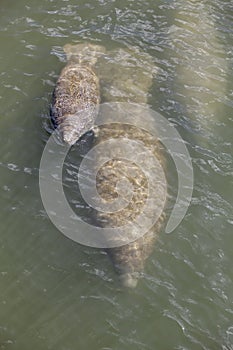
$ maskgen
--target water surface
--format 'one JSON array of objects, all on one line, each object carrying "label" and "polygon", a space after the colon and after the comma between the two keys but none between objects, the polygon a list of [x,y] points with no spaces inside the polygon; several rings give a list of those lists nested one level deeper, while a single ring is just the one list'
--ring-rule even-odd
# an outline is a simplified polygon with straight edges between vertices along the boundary
[{"label": "water surface", "polygon": [[[0,110],[1,221],[0,242],[0,349],[98,349],[107,350],[130,349],[161,350],[166,349],[209,350],[233,348],[233,282],[232,261],[233,257],[232,216],[233,181],[232,152],[233,127],[232,110],[232,36],[233,8],[230,0],[188,1],[181,0],[167,1],[118,1],[96,0],[88,1],[60,0],[22,1],[1,1],[0,10],[1,51],[0,56],[1,71]],[[185,141],[192,158],[195,177],[193,199],[186,216],[178,228],[170,235],[161,233],[153,254],[148,261],[144,277],[135,290],[121,290],[112,266],[104,252],[79,245],[65,238],[52,224],[44,211],[39,192],[38,177],[40,158],[48,136],[49,106],[54,85],[65,60],[62,50],[64,43],[88,41],[106,46],[109,50],[122,47],[133,46],[150,55],[158,70],[150,94],[150,105],[173,123]],[[171,172],[169,176],[172,182],[175,173]],[[171,194],[175,196],[176,190],[170,188]]]}]

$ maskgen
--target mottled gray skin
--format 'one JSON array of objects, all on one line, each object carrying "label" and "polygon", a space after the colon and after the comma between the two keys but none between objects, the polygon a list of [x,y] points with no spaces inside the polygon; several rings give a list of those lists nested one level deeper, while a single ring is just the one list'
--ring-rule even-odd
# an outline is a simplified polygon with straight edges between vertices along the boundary
[{"label": "mottled gray skin", "polygon": [[[101,96],[103,102],[134,102],[142,104],[147,104],[153,77],[156,73],[156,69],[153,64],[150,56],[132,49],[118,49],[110,52],[100,58],[97,63],[96,67],[100,82]],[[137,165],[133,164],[123,160],[113,159],[105,164],[99,171],[97,177],[97,189],[101,197],[110,203],[118,196],[116,189],[117,182],[123,178],[127,178],[130,182],[134,190],[134,194],[130,203],[127,207],[122,210],[112,213],[96,212],[96,218],[100,226],[105,227],[113,227],[122,226],[133,221],[142,210],[148,195],[148,189],[146,177]],[[119,247],[106,249],[112,260],[115,267],[119,274],[122,284],[127,287],[136,287],[138,278],[143,270],[147,259],[150,255],[154,248],[154,243],[161,229],[165,216],[163,213],[155,224],[145,235],[133,242]],[[116,125],[106,125],[99,127],[99,133],[95,143],[99,143],[112,138],[119,138],[123,137],[142,142],[154,155],[160,162],[165,169],[165,163],[161,144],[145,131],[129,125],[114,124]],[[158,203],[163,208],[164,203],[161,200],[161,188],[155,183]],[[156,215],[153,206],[147,216]],[[101,163],[101,153],[97,162]],[[135,153],[135,163],[137,164],[137,156]],[[135,115],[135,117],[144,117]]]},{"label": "mottled gray skin", "polygon": [[[96,179],[98,193],[105,201],[110,203],[118,196],[116,185],[119,180],[127,179],[130,183],[134,192],[132,199],[127,207],[119,211],[112,213],[102,212],[98,211],[96,214],[100,227],[115,227],[127,225],[129,222],[133,222],[143,210],[146,201],[149,195],[147,178],[143,172],[137,165],[137,157],[141,155],[135,154],[135,164],[123,159],[113,159],[100,168]],[[136,287],[139,275],[143,272],[146,260],[153,251],[155,242],[161,229],[165,216],[163,213],[148,232],[140,238],[131,243],[118,247],[106,249],[120,277],[122,284],[127,287]],[[116,125],[108,125],[100,127],[99,133],[96,142],[102,142],[111,138],[119,138],[124,137],[141,142],[149,149],[165,168],[165,163],[161,144],[155,141],[153,137],[145,131],[129,125],[114,124]],[[163,208],[164,189],[167,185],[154,182],[153,192],[156,194],[157,203],[158,207]],[[150,207],[146,214],[148,221],[156,215],[156,208]],[[132,234],[137,233],[138,227],[134,226]],[[101,153],[98,160],[101,161]]]},{"label": "mottled gray skin", "polygon": [[62,136],[62,140],[68,144],[72,145],[84,134],[93,127],[98,110],[98,106],[100,101],[99,84],[99,80],[93,69],[93,65],[94,65],[98,56],[102,54],[104,50],[101,46],[86,44],[70,45],[68,44],[64,46],[68,61],[67,64],[61,72],[54,90],[51,111],[51,116],[55,126],[59,128]]}]

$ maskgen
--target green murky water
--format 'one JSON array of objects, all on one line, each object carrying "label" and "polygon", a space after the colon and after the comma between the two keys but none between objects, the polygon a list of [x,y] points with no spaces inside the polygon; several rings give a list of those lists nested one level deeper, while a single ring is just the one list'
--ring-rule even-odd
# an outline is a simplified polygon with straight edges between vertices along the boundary
[{"label": "green murky water", "polygon": [[[233,5],[230,0],[205,1],[163,0],[133,1],[95,0],[86,2],[73,0],[16,2],[2,0],[0,6],[0,38],[1,42],[0,61],[0,155],[1,222],[0,241],[0,349],[50,349],[63,350],[86,349],[101,350],[162,349],[212,350],[233,348],[233,274],[232,270],[233,246],[233,179],[232,145],[233,133],[232,102],[232,44]],[[40,159],[47,137],[49,106],[55,81],[64,63],[62,47],[65,43],[87,41],[103,45],[110,49],[131,45],[151,55],[158,72],[150,92],[152,107],[173,123],[185,141],[192,158],[195,177],[193,199],[186,216],[178,228],[169,236],[162,232],[152,255],[148,261],[144,276],[136,289],[128,291],[120,288],[111,264],[105,254],[97,250],[81,246],[67,239],[50,222],[44,210],[39,193],[38,176]]]}]

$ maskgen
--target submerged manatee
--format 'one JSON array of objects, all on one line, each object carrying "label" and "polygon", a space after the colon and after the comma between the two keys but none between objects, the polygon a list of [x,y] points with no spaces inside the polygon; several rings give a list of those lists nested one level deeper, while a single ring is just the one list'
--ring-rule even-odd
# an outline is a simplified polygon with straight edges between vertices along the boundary
[{"label": "submerged manatee", "polygon": [[63,141],[71,145],[75,143],[82,135],[93,127],[97,112],[100,99],[99,86],[99,81],[93,69],[93,67],[98,57],[104,52],[104,48],[101,46],[89,44],[82,44],[72,45],[68,44],[64,46],[64,50],[67,56],[68,63],[62,71],[59,77],[54,90],[51,111],[51,116],[55,126],[59,128],[61,132]]},{"label": "submerged manatee", "polygon": [[[156,208],[151,203],[145,214],[145,219],[153,221],[153,218],[160,208],[162,213],[154,225],[150,228],[146,234],[130,243],[112,248],[108,248],[107,252],[111,258],[115,267],[118,272],[123,285],[129,287],[136,287],[139,275],[143,271],[146,260],[153,250],[155,241],[160,231],[165,217],[163,210],[167,192],[166,184],[166,180],[162,183],[155,180],[149,191],[147,177],[144,172],[137,164],[139,160],[148,158],[148,154],[137,154],[133,147],[130,151],[134,156],[134,163],[123,159],[112,159],[104,164],[99,170],[97,174],[96,185],[98,192],[105,202],[110,204],[119,197],[117,186],[118,181],[126,180],[131,185],[133,194],[130,203],[123,209],[113,213],[98,211],[96,213],[96,219],[101,227],[118,227],[134,221],[143,210],[144,206],[152,191],[156,204]],[[149,119],[150,110],[147,104],[153,77],[156,71],[150,56],[133,49],[119,49],[107,53],[98,60],[97,65],[97,73],[100,79],[101,98],[103,102],[133,102],[142,104],[145,108],[141,116],[141,109],[132,113],[133,118],[139,118],[145,122]],[[129,124],[107,124],[100,127],[98,136],[95,141],[97,145],[106,140],[111,139],[118,139],[125,138],[142,143],[154,156],[160,163],[165,168],[165,161],[161,144],[150,133]],[[99,165],[103,163],[106,156],[108,159],[108,149],[105,154],[99,153],[97,159]],[[131,234],[133,238],[136,231],[141,229],[136,225],[134,225]],[[150,170],[153,164],[144,164]],[[155,172],[161,169],[154,169]]]},{"label": "submerged manatee", "polygon": [[[175,13],[176,18],[175,22],[169,29],[167,35],[167,50],[164,55],[171,56],[172,49],[172,65],[174,70],[173,77],[174,90],[173,95],[174,102],[180,104],[179,111],[180,116],[190,123],[193,131],[196,129],[195,142],[201,143],[203,147],[209,149],[210,145],[210,138],[215,138],[221,118],[225,115],[224,108],[225,102],[227,105],[227,77],[230,70],[230,61],[226,59],[227,55],[225,44],[221,37],[219,27],[218,16],[214,14],[214,8],[210,7],[208,2],[197,1],[189,3],[188,8],[186,8],[187,2],[182,0],[176,4],[178,5]],[[165,90],[169,92],[169,96],[165,96],[166,100],[170,98],[170,88]]]},{"label": "submerged manatee", "polygon": [[[124,237],[122,240],[123,245],[106,249],[119,275],[123,285],[129,287],[135,287],[139,276],[143,272],[146,260],[150,255],[154,248],[155,241],[160,231],[165,217],[163,213],[153,225],[154,219],[160,210],[162,211],[166,197],[166,180],[160,181],[156,178],[149,189],[147,174],[151,171],[150,167],[154,167],[153,173],[162,171],[153,164],[148,165],[148,153],[136,154],[133,143],[127,151],[134,155],[134,162],[127,161],[122,154],[122,159],[118,158],[112,159],[107,162],[99,169],[96,181],[98,193],[105,202],[110,204],[120,196],[127,197],[127,190],[132,191],[132,197],[127,206],[119,211],[111,212],[96,212],[97,221],[101,227],[112,227],[116,228],[132,223],[132,231],[128,232],[125,241],[127,242],[128,237],[132,237],[132,242],[124,245]],[[102,142],[106,140],[124,138],[142,143],[145,148],[152,153],[155,158],[164,166],[164,160],[162,146],[147,132],[130,125],[112,124],[100,128],[96,142]],[[140,232],[143,228],[133,223],[142,212],[144,213],[144,221],[151,223],[151,228],[141,237],[134,240],[134,236],[140,236]],[[98,155],[98,161],[103,164],[105,157],[108,157],[108,149],[106,152]],[[129,185],[122,189],[118,187],[119,183],[125,184],[127,180]],[[150,200],[153,195],[153,199],[145,211],[146,200]],[[114,247],[114,237],[111,237],[111,241]],[[154,201],[156,201],[156,205],[154,207]]]}]

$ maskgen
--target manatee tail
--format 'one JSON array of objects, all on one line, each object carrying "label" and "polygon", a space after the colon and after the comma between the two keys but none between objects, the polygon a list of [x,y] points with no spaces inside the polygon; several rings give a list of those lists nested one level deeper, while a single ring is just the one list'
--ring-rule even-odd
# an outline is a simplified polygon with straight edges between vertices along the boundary
[{"label": "manatee tail", "polygon": [[88,65],[94,65],[99,57],[105,53],[105,49],[104,47],[100,45],[96,45],[88,43],[84,43],[80,44],[73,45],[69,44],[66,44],[63,48],[63,49],[66,54],[68,62],[70,62]]}]

